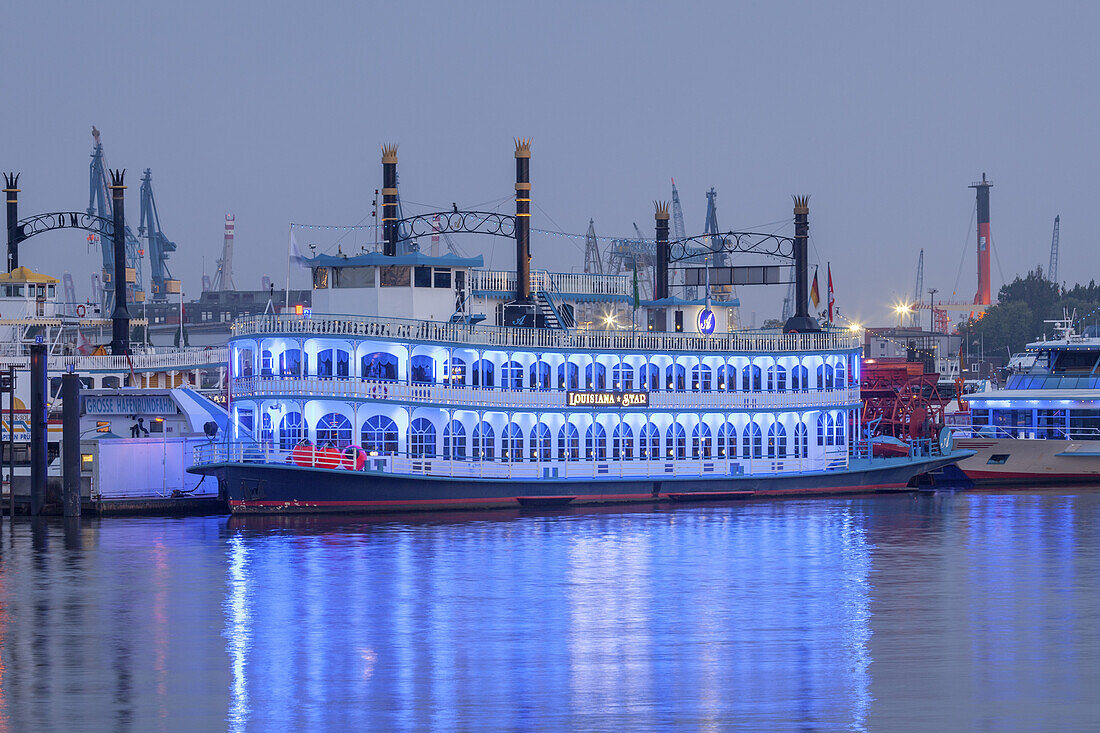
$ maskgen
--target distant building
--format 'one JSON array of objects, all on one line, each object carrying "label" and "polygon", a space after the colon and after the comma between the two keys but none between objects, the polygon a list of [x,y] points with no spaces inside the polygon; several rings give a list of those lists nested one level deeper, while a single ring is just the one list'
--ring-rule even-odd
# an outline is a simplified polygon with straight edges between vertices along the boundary
[{"label": "distant building", "polygon": [[963,336],[926,331],[916,327],[881,327],[865,329],[864,359],[889,358],[900,358],[908,361],[925,363],[926,373],[934,371],[940,374],[943,381],[950,381],[960,376],[960,351],[963,341]]},{"label": "distant building", "polygon": [[[183,303],[185,327],[192,344],[224,344],[228,339],[230,326],[236,319],[264,313],[270,300],[276,312],[284,311],[287,302],[285,290],[250,290],[204,291],[198,299]],[[161,303],[148,302],[141,306],[131,308],[139,318],[143,313],[148,320],[151,337],[155,343],[169,344],[179,330],[180,303],[170,301]],[[291,289],[289,303],[292,310],[299,306],[310,308],[312,299],[312,289],[297,290]]]}]

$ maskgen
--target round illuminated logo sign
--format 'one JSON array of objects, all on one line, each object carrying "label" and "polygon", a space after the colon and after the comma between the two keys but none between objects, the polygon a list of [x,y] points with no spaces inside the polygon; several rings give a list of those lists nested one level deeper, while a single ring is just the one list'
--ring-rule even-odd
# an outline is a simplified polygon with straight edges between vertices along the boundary
[{"label": "round illuminated logo sign", "polygon": [[705,308],[699,313],[698,322],[698,329],[701,334],[709,335],[714,332],[716,324],[716,320],[714,312],[709,309]]}]

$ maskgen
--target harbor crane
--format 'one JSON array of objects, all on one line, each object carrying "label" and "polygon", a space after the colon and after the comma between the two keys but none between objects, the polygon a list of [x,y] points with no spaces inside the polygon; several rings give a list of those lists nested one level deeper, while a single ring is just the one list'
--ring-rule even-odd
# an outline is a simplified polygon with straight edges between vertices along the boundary
[{"label": "harbor crane", "polygon": [[924,268],[924,249],[922,248],[919,254],[916,278],[916,284],[914,292],[912,313],[911,318],[911,325],[919,326],[919,316],[917,310],[923,298]]},{"label": "harbor crane", "polygon": [[585,236],[584,263],[584,272],[587,274],[595,274],[604,275],[604,270],[603,263],[599,253],[598,242],[594,229],[594,220],[590,218],[589,226]]},{"label": "harbor crane", "polygon": [[[107,174],[107,166],[99,130],[93,125],[92,132],[94,143],[90,166],[88,214],[109,220],[113,220],[113,214]],[[143,248],[128,225],[125,232],[125,250],[127,270],[133,270],[134,283],[127,285],[128,296],[132,296],[135,303],[143,300],[141,260],[144,254]],[[103,239],[93,234],[89,234],[89,243],[94,244],[97,240],[101,250],[103,263],[103,273],[101,297],[105,314],[113,307],[113,286],[111,279],[114,270],[113,247],[111,241]]]},{"label": "harbor crane", "polygon": [[1050,252],[1049,266],[1047,272],[1048,280],[1056,285],[1058,284],[1058,265],[1059,243],[1060,215],[1056,215],[1054,220],[1052,242]]},{"label": "harbor crane", "polygon": [[140,222],[137,235],[144,240],[150,257],[152,296],[153,302],[166,302],[169,293],[179,293],[179,281],[172,279],[167,263],[169,253],[176,251],[177,245],[166,237],[162,230],[151,181],[151,169],[145,168],[140,190]]}]

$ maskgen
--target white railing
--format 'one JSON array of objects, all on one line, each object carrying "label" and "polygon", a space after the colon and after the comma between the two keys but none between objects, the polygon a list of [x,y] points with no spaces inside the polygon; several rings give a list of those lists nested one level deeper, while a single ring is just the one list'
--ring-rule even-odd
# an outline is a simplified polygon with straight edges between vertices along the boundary
[{"label": "white railing", "polygon": [[[463,386],[412,384],[384,381],[341,378],[254,376],[232,379],[231,392],[233,399],[273,397],[333,398],[351,400],[389,401],[491,408],[520,409],[548,409],[561,410],[566,408],[566,392],[556,390],[517,390]],[[648,409],[721,410],[765,410],[791,408],[837,407],[860,402],[860,391],[858,385],[839,389],[774,392],[706,392],[698,391],[673,392],[655,391],[649,393]],[[601,408],[586,408],[597,411]]]},{"label": "white railing", "polygon": [[[166,371],[208,368],[214,366],[224,366],[228,361],[228,347],[209,348],[166,349],[162,351],[149,351],[134,353],[129,356],[96,355],[49,355],[48,360],[48,370],[62,372],[72,366],[73,370],[81,373],[101,371],[119,372],[138,371]],[[29,356],[0,356],[0,365],[12,365],[26,367],[29,363]]]},{"label": "white railing", "polygon": [[781,352],[817,352],[853,350],[860,347],[860,337],[846,330],[835,329],[812,333],[786,333],[758,331],[744,331],[708,336],[686,333],[660,333],[637,331],[571,331],[551,329],[513,328],[368,316],[326,315],[322,316],[263,315],[241,318],[232,325],[233,337],[270,334],[291,335],[298,334],[406,341],[418,341],[515,349],[556,349],[645,353],[696,352],[772,353]]},{"label": "white railing", "polygon": [[[582,273],[551,273],[547,271],[531,271],[530,276],[531,292],[547,291],[563,294],[633,296],[632,280],[626,275],[605,275]],[[516,272],[510,271],[473,270],[471,274],[471,289],[475,292],[505,292],[512,293],[516,291]]]},{"label": "white railing", "polygon": [[1030,426],[986,425],[963,424],[955,423],[948,425],[956,438],[1014,439],[1029,440],[1036,439],[1069,440],[1100,440],[1100,429],[1095,428],[1055,426],[1046,426],[1040,427]]},{"label": "white railing", "polygon": [[356,456],[357,450],[315,450],[307,445],[291,451],[249,443],[211,443],[195,448],[194,465],[201,466],[228,463],[269,464],[347,470],[366,470],[405,476],[414,475],[437,477],[512,480],[558,479],[564,480],[669,478],[758,476],[843,470],[849,466],[847,452],[804,458],[691,458],[577,460],[450,460],[438,457],[414,458],[399,456]]}]

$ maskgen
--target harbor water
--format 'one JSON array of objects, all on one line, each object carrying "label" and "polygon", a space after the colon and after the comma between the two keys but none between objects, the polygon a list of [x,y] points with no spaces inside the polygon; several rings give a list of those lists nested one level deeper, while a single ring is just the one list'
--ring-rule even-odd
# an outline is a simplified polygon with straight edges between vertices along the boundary
[{"label": "harbor water", "polygon": [[377,517],[228,517],[5,520],[0,530],[0,730],[476,730],[480,731],[649,730],[1085,730],[1100,725],[1100,490],[900,495],[630,508]]}]

